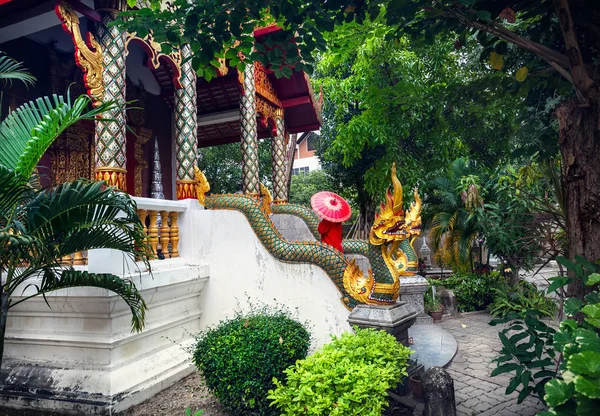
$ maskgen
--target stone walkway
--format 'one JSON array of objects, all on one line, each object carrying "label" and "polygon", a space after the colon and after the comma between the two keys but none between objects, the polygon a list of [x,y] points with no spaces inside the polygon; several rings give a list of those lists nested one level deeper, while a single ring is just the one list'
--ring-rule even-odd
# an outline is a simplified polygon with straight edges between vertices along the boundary
[{"label": "stone walkway", "polygon": [[498,354],[501,349],[501,343],[497,335],[499,328],[487,325],[491,318],[488,313],[472,313],[450,318],[444,318],[438,325],[451,333],[458,343],[458,351],[452,362],[447,368],[454,381],[456,403],[458,416],[490,416],[494,415],[507,416],[530,416],[545,409],[543,405],[537,398],[528,397],[522,404],[517,404],[517,392],[507,396],[504,393],[510,379],[506,374],[490,378],[490,374],[496,364],[491,362]]}]

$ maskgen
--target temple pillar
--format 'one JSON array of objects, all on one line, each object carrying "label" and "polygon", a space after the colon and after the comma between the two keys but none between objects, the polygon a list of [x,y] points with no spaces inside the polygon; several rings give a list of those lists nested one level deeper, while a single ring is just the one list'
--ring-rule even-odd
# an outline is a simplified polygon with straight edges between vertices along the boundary
[{"label": "temple pillar", "polygon": [[176,191],[177,199],[196,199],[196,194],[194,184],[194,167],[196,163],[198,151],[197,132],[198,128],[197,123],[197,97],[196,84],[197,76],[192,66],[191,57],[192,53],[189,45],[184,45],[181,50],[182,61],[189,60],[182,64],[180,82],[182,88],[175,90],[175,128],[176,150],[176,168],[177,174]]},{"label": "temple pillar", "polygon": [[276,109],[276,136],[272,138],[272,155],[273,177],[273,196],[275,204],[280,204],[288,202],[287,186],[286,179],[286,166],[285,131],[283,109]]},{"label": "temple pillar", "polygon": [[96,9],[100,13],[102,21],[97,23],[95,35],[102,51],[103,68],[102,73],[102,81],[104,88],[103,102],[114,101],[116,105],[112,110],[106,112],[101,116],[108,121],[96,121],[95,126],[95,174],[96,180],[104,180],[108,185],[115,186],[126,192],[126,123],[125,114],[126,92],[126,33],[121,29],[109,24],[115,20],[118,12],[124,10],[127,2],[116,0],[96,0]]},{"label": "temple pillar", "polygon": [[258,149],[257,118],[254,73],[254,65],[247,64],[244,73],[244,78],[243,83],[244,93],[241,97],[240,103],[241,133],[242,160],[243,190],[244,193],[258,198],[260,194],[259,183]]}]

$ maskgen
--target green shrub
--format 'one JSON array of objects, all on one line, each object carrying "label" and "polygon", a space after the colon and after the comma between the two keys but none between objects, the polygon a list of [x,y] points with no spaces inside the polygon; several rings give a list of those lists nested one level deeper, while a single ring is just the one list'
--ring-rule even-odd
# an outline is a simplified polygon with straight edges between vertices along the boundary
[{"label": "green shrub", "polygon": [[430,284],[438,286],[443,286],[453,291],[457,299],[458,308],[459,312],[469,312],[481,310],[485,310],[494,298],[493,288],[501,289],[506,285],[504,279],[498,271],[493,271],[489,273],[479,274],[474,273],[468,274],[455,274],[448,278],[443,280],[430,280]]},{"label": "green shrub", "polygon": [[283,371],[298,360],[306,357],[310,343],[310,334],[304,326],[291,318],[286,310],[263,307],[248,313],[237,312],[233,319],[223,321],[215,327],[198,335],[193,357],[194,364],[203,372],[206,385],[224,407],[236,416],[253,415],[262,416],[276,414],[267,397],[268,392],[273,386],[273,377],[283,377]]},{"label": "green shrub", "polygon": [[[506,395],[518,391],[518,402],[521,402],[530,395],[535,395],[549,406],[549,411],[539,413],[538,416],[575,415],[588,415],[597,414],[600,407],[600,297],[598,290],[600,279],[600,264],[595,264],[576,256],[577,263],[561,257],[556,260],[574,275],[573,277],[562,276],[549,279],[551,283],[548,289],[549,293],[578,281],[589,292],[581,299],[573,297],[564,300],[564,311],[568,318],[562,321],[556,330],[542,322],[538,311],[529,311],[521,313],[510,312],[507,317],[491,320],[490,325],[504,324],[510,321],[510,326],[499,332],[502,345],[501,355],[494,360],[497,364],[491,375],[511,374],[512,378],[506,390]],[[574,319],[579,315],[581,319]]]},{"label": "green shrub", "polygon": [[333,337],[331,343],[325,345],[313,355],[304,360],[299,361],[293,366],[285,371],[287,378],[285,384],[278,380],[274,380],[277,387],[269,396],[280,410],[279,414],[287,416],[302,416],[306,415],[317,416],[349,416],[353,415],[370,416],[380,416],[387,403],[387,390],[396,386],[406,372],[407,361],[411,351],[397,342],[394,337],[384,332],[371,329],[356,329],[356,334],[345,333],[338,337]]},{"label": "green shrub", "polygon": [[507,286],[503,288],[492,288],[495,294],[494,300],[489,306],[490,313],[495,316],[506,316],[512,312],[525,312],[531,310],[536,310],[543,316],[553,317],[557,310],[557,304],[550,298],[546,297],[545,291],[537,289],[535,285],[524,280],[520,280],[515,286]]}]

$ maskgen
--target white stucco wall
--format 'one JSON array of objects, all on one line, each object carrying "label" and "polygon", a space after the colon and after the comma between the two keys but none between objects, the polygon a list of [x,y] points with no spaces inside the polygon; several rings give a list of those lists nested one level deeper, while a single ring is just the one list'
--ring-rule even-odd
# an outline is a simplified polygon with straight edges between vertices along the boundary
[{"label": "white stucco wall", "polygon": [[249,301],[261,301],[267,304],[283,304],[296,314],[299,321],[307,321],[311,327],[313,338],[313,349],[329,341],[330,334],[338,334],[351,329],[346,320],[349,313],[340,300],[341,294],[325,272],[316,266],[307,264],[291,264],[280,262],[270,255],[257,238],[243,214],[235,211],[196,211],[198,227],[196,233],[201,249],[201,258],[210,266],[210,278],[201,296],[202,313],[201,327],[216,324],[221,320],[232,315],[235,308],[246,308]]}]

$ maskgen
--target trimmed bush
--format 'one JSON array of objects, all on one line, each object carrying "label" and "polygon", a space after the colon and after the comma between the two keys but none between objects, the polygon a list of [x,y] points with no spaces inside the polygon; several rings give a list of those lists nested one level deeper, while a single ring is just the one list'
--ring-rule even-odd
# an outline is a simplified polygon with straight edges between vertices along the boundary
[{"label": "trimmed bush", "polygon": [[276,410],[269,406],[268,392],[273,386],[274,377],[282,378],[284,370],[294,364],[297,360],[305,358],[310,344],[310,333],[302,324],[292,319],[287,310],[264,307],[248,313],[237,312],[233,319],[223,321],[218,325],[198,335],[193,357],[194,364],[203,372],[206,385],[228,411],[237,416],[264,416],[277,414]]},{"label": "trimmed bush", "polygon": [[333,337],[332,342],[324,346],[313,355],[296,363],[284,372],[287,376],[285,385],[278,378],[274,381],[277,388],[269,392],[269,398],[273,399],[273,405],[280,409],[279,414],[287,416],[349,416],[353,415],[370,416],[380,416],[388,403],[387,390],[396,386],[406,374],[407,361],[410,355],[410,349],[399,344],[394,337],[385,332],[372,329],[356,329],[356,334],[345,333],[339,337]]},{"label": "trimmed bush", "polygon": [[485,310],[489,304],[493,302],[495,294],[494,288],[501,289],[505,288],[506,284],[503,276],[498,271],[493,271],[488,274],[484,273],[480,274],[475,273],[465,274],[455,274],[443,280],[429,280],[430,284],[445,287],[453,291],[457,299],[458,308],[459,312],[468,312],[481,310]]}]

